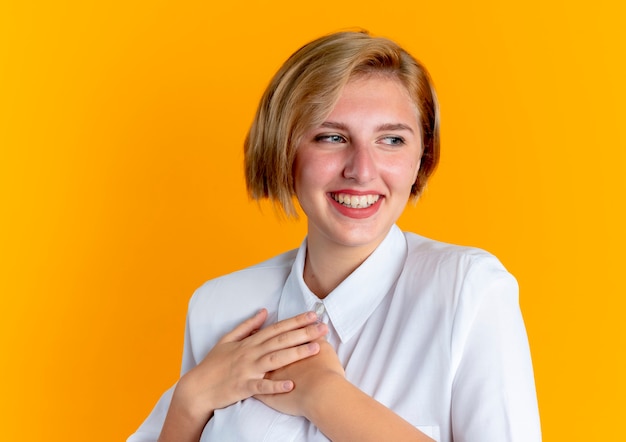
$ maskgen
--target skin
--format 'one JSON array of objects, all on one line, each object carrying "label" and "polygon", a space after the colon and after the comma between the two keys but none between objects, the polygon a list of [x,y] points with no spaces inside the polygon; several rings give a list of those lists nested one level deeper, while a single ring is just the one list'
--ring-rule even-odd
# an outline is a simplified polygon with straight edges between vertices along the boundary
[{"label": "skin", "polygon": [[[385,237],[404,209],[409,198],[411,187],[417,178],[422,150],[422,143],[417,110],[403,85],[395,78],[377,75],[356,78],[347,84],[335,107],[323,124],[308,131],[298,148],[294,166],[295,189],[298,200],[308,219],[307,258],[304,277],[311,290],[322,299],[367,258]],[[331,197],[337,193],[356,195],[377,195],[380,201],[371,209],[345,209]]]},{"label": "skin", "polygon": [[269,377],[288,377],[294,380],[295,388],[288,394],[256,396],[262,401],[272,408],[287,414],[303,416],[312,422],[333,442],[379,442],[384,440],[424,442],[433,441],[391,410],[364,393],[348,381],[334,350],[327,342],[319,340],[320,350],[318,355],[291,365],[271,373]]},{"label": "skin", "polygon": [[[308,131],[298,147],[294,168],[296,195],[308,219],[307,255],[304,272],[305,282],[318,297],[323,298],[368,257],[385,237],[404,209],[419,168],[422,146],[416,108],[401,83],[393,78],[379,75],[355,78],[346,85],[336,106],[323,124]],[[222,338],[201,363],[181,378],[175,390],[159,441],[197,441],[214,410],[253,396],[280,412],[308,418],[332,441],[432,441],[428,437],[392,411],[362,392],[348,381],[335,351],[323,337],[328,331],[327,325],[315,323],[316,316],[309,312],[259,330],[268,315],[264,310]],[[352,196],[371,195],[377,202],[365,208],[345,207],[335,201],[336,194]]]},{"label": "skin", "polygon": [[[336,106],[322,125],[309,131],[298,148],[294,171],[296,191],[299,201],[308,218],[307,256],[304,274],[305,282],[318,297],[323,298],[364,261],[385,237],[404,209],[417,176],[422,152],[422,144],[416,108],[402,84],[397,79],[381,76],[367,76],[352,80],[346,85]],[[320,351],[316,356],[292,364],[268,374],[269,379],[287,378],[294,381],[295,388],[287,394],[256,396],[263,402],[280,412],[305,417],[312,422],[332,441],[428,441],[432,440],[392,411],[362,392],[348,381],[334,349],[325,340],[318,340]],[[338,193],[356,195],[379,195],[379,203],[362,209],[347,209],[339,205],[332,196]]]},{"label": "skin", "polygon": [[311,311],[279,322],[259,331],[267,317],[267,312],[264,308],[252,318],[244,322],[222,338],[200,363],[181,378],[176,386],[160,437],[158,441],[198,441],[203,428],[216,410],[258,394],[277,394],[291,391],[294,386],[293,381],[278,375],[271,379],[266,378],[266,374],[318,353],[320,348],[317,340],[328,332],[327,325],[316,322],[317,316]]}]

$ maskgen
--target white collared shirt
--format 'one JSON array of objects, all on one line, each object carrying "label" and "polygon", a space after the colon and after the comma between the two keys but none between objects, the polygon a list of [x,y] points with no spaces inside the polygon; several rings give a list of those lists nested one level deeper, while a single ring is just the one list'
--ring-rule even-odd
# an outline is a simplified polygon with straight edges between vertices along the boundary
[{"label": "white collared shirt", "polygon": [[[183,374],[200,362],[222,336],[262,307],[270,312],[268,323],[288,318],[308,310],[318,310],[329,327],[328,340],[337,352],[349,381],[439,442],[533,442],[541,440],[541,436],[532,367],[526,334],[519,307],[517,283],[495,257],[481,250],[445,244],[407,233],[394,226],[385,239],[368,259],[322,301],[308,289],[303,279],[306,239],[297,251],[288,252],[258,265],[209,281],[196,291],[189,304],[182,370]],[[200,441],[238,442],[329,441],[316,427],[304,418],[284,415],[251,398],[216,411],[204,430]],[[162,397],[150,416],[128,442],[156,441],[171,399],[172,387]]]}]

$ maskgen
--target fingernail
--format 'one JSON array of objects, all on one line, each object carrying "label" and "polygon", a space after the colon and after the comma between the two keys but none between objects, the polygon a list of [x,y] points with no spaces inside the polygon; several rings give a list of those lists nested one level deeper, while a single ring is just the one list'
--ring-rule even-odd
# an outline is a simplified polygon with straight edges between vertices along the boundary
[{"label": "fingernail", "polygon": [[283,390],[286,391],[290,391],[293,387],[293,385],[291,381],[285,381],[283,384]]},{"label": "fingernail", "polygon": [[317,315],[313,312],[308,312],[306,316],[307,319],[311,320],[315,320],[317,317]]}]

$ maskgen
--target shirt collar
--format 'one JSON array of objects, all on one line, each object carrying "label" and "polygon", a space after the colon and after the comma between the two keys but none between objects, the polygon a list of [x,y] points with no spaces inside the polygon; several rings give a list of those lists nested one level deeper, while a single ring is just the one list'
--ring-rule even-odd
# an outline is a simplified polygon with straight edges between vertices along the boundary
[{"label": "shirt collar", "polygon": [[278,319],[282,320],[306,311],[313,311],[317,303],[322,302],[333,326],[342,342],[346,342],[359,330],[389,292],[402,271],[407,252],[406,238],[395,224],[381,243],[369,257],[322,301],[310,291],[303,279],[303,273],[306,254],[306,238],[301,245],[289,275],[283,288],[278,309]]}]

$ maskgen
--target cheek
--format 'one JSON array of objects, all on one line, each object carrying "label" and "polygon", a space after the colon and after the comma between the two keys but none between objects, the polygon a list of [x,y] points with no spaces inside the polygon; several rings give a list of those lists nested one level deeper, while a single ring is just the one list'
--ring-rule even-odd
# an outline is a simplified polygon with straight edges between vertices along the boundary
[{"label": "cheek", "polygon": [[303,153],[302,149],[299,149],[294,160],[292,171],[293,176],[293,180],[294,186],[296,193],[299,193],[306,184],[308,180],[307,174],[310,167],[310,160],[307,156],[305,150]]},{"label": "cheek", "polygon": [[294,182],[298,183],[302,186],[309,186],[320,187],[331,183],[336,177],[341,175],[342,166],[340,161],[336,156],[330,155],[308,154],[304,154],[297,158],[294,169]]},{"label": "cheek", "polygon": [[293,173],[294,175],[294,187],[296,195],[300,200],[304,194],[311,193],[311,191],[320,186],[324,175],[323,170],[321,170],[315,157],[309,156],[305,155],[299,155],[294,163]]},{"label": "cheek", "polygon": [[419,171],[420,163],[419,159],[416,161],[413,159],[406,158],[395,163],[393,167],[391,168],[387,172],[397,185],[402,187],[411,186],[416,182]]},{"label": "cheek", "polygon": [[413,176],[412,183],[415,183],[417,179],[417,175],[418,176],[421,164],[421,160],[418,160],[416,165],[414,167],[414,171]]},{"label": "cheek", "polygon": [[294,192],[298,200],[302,200],[303,196],[311,186],[311,184],[307,178],[305,170],[301,167],[295,169],[294,174],[294,181],[293,179],[294,187]]}]

